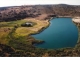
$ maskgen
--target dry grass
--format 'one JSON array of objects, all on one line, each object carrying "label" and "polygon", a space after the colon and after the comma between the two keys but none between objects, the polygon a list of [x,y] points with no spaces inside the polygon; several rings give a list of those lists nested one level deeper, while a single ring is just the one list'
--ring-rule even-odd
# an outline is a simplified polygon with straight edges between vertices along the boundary
[{"label": "dry grass", "polygon": [[48,26],[49,22],[46,20],[47,21],[33,19],[23,19],[26,21],[30,21],[36,23],[38,23],[32,27],[20,27],[16,29],[14,36],[18,36],[16,37],[21,36],[28,36],[30,34],[38,32],[42,27],[44,27]]},{"label": "dry grass", "polygon": [[12,28],[13,27],[1,27],[0,30],[0,43],[3,44],[7,44],[9,39],[6,39],[9,37],[7,37],[10,32],[11,32]]},{"label": "dry grass", "polygon": [[[0,28],[0,30],[3,32],[0,32],[0,38],[5,38],[4,35],[6,35],[7,36],[9,32],[8,33],[8,29],[7,31],[5,30],[6,31],[5,33],[3,27],[6,27],[6,28],[9,27],[14,27],[16,24],[18,27],[13,34],[14,37],[16,38],[20,36],[28,36],[29,34],[36,33],[43,27],[49,26],[47,25],[49,24],[48,20],[41,20],[33,18],[26,18],[26,19],[14,21],[6,22],[2,22],[0,23],[0,27],[1,27],[3,28]],[[21,23],[22,24],[26,22],[33,22],[37,24],[32,27],[21,27]],[[2,35],[3,35],[3,36],[2,37]]]}]

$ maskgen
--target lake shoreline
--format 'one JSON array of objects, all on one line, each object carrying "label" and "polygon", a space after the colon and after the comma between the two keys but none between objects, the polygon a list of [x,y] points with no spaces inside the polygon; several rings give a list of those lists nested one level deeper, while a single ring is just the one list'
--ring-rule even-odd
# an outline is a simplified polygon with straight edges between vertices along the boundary
[{"label": "lake shoreline", "polygon": [[[36,35],[36,34],[39,34],[47,28],[49,27],[50,24],[50,22],[53,18],[56,18],[56,17],[52,17],[46,21],[49,22],[49,24],[47,26],[43,27],[37,31],[36,33],[32,33],[27,36]],[[72,21],[73,21],[73,18],[69,16],[58,16],[57,18],[63,18],[64,17],[64,18],[72,18]],[[75,47],[65,47],[65,48],[59,48],[59,49],[66,49],[66,48],[75,48]],[[42,44],[42,42],[44,43],[46,41],[42,40],[41,42],[39,42],[39,44]],[[35,43],[33,45],[38,43]],[[77,44],[75,45],[76,46]],[[36,40],[36,39],[35,40]],[[44,42],[43,41],[44,41]]]},{"label": "lake shoreline", "polygon": [[[48,24],[47,26],[41,28],[41,29],[34,33],[31,33],[27,36],[32,36],[33,38],[32,34],[33,35],[39,34],[47,28],[49,27],[50,24],[51,23],[49,22],[50,20],[48,20],[46,21],[48,22],[50,23]],[[39,43],[37,42],[31,45],[35,46],[33,45],[37,44],[41,44],[45,42],[44,40],[37,40],[40,41]],[[35,40],[36,40],[36,39],[35,38]]]},{"label": "lake shoreline", "polygon": [[[67,47],[55,49],[50,49],[49,47],[49,49],[37,47],[36,48],[35,44],[42,44],[46,41],[40,40],[36,40],[38,39],[31,37],[32,38],[28,38],[33,40],[31,44],[29,44],[35,48],[36,51],[36,49],[40,49],[40,51],[44,49],[47,51],[50,50],[50,52],[53,51],[51,52],[55,51],[55,53],[58,52],[57,54],[59,54],[66,55],[63,53],[68,53],[69,51],[72,52],[76,49],[78,50],[77,47]],[[57,18],[55,17],[52,17],[46,21],[49,22],[47,26],[44,26],[44,27],[37,30],[37,32],[29,34],[28,36],[34,35],[35,34],[39,34],[40,33],[49,27],[50,23],[50,20],[52,20],[52,18]],[[45,21],[47,20],[42,20]],[[26,48],[25,46],[24,48]],[[30,46],[29,48],[31,48]],[[35,42],[35,43],[34,44],[34,42]],[[33,43],[33,44],[32,45],[32,43]],[[76,43],[76,45],[77,45],[77,44]],[[61,52],[62,52],[62,53],[61,54]],[[71,54],[72,54],[72,53],[71,52]]]},{"label": "lake shoreline", "polygon": [[72,19],[73,23],[77,26],[78,30],[78,36],[77,45],[76,43],[75,48],[79,48],[78,47],[80,43],[80,17],[75,17],[73,18]]},{"label": "lake shoreline", "polygon": [[[45,30],[45,29],[49,27],[50,23],[50,20],[54,19],[53,18],[57,18],[56,17],[52,17],[49,19],[48,20],[49,24],[47,25],[49,26],[43,27],[36,33],[29,34],[31,35],[35,35],[40,33]],[[62,49],[71,48],[75,48],[73,47],[66,47],[64,48],[59,48],[57,49]],[[59,18],[63,18],[61,17],[68,18],[72,18],[68,16],[69,17],[63,16],[59,16]],[[43,41],[45,42],[44,39]],[[42,43],[41,42],[41,44],[42,44]]]}]

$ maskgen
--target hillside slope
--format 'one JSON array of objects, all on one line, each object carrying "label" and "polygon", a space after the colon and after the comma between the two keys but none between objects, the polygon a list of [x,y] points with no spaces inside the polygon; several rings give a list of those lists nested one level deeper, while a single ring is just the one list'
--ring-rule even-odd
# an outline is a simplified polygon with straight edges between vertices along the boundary
[{"label": "hillside slope", "polygon": [[10,7],[6,7],[0,8],[0,21],[10,21],[20,19],[31,17],[33,18],[38,17],[42,16],[41,17],[43,18],[37,18],[40,19],[44,19],[48,16],[50,15],[54,15],[54,14],[58,16],[80,16],[80,6],[69,5],[63,4],[60,4],[56,5],[32,5],[28,6],[30,5],[26,6],[18,6]]}]

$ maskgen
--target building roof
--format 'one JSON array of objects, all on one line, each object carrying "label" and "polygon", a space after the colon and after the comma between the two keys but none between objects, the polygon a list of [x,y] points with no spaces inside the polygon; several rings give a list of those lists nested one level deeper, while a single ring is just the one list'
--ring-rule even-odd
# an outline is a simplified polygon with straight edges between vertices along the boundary
[{"label": "building roof", "polygon": [[32,23],[30,22],[26,22],[26,24],[31,24],[32,26]]}]

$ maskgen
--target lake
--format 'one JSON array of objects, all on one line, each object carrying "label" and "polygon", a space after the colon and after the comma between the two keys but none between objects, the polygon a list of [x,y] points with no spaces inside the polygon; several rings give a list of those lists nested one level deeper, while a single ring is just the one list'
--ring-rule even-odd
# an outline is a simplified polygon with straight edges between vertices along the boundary
[{"label": "lake", "polygon": [[78,38],[78,30],[76,26],[72,21],[71,18],[53,18],[50,22],[50,23],[49,27],[45,29],[45,30],[38,34],[33,35],[31,35],[37,39],[42,40],[46,41],[45,42],[41,44],[37,44],[36,47],[42,48],[53,49],[63,48],[68,47],[74,47],[76,45]]}]

